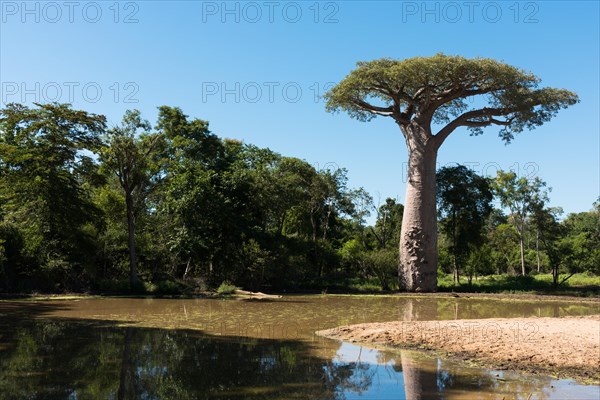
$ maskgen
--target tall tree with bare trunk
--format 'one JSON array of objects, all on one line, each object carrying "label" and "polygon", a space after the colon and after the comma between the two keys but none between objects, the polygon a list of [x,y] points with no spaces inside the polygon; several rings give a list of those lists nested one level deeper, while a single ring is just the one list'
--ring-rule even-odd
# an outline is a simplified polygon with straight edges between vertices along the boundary
[{"label": "tall tree with bare trunk", "polygon": [[463,57],[438,54],[431,57],[417,57],[403,60],[383,59],[367,62],[359,62],[354,70],[325,95],[327,110],[331,112],[345,111],[352,117],[365,122],[377,116],[390,117],[399,125],[408,149],[408,176],[405,205],[401,231],[399,273],[400,287],[409,291],[436,291],[437,285],[436,159],[439,148],[450,134],[459,128],[467,128],[473,136],[481,134],[484,128],[492,125],[501,127],[499,137],[508,144],[516,134],[526,129],[532,129],[550,120],[560,110],[578,102],[577,95],[567,90],[539,87],[540,79],[528,72],[492,59],[477,58],[469,59]]},{"label": "tall tree with bare trunk", "polygon": [[136,211],[146,199],[155,182],[160,169],[156,160],[160,158],[159,145],[162,138],[160,134],[150,134],[151,127],[148,121],[142,119],[139,110],[128,111],[124,115],[121,126],[117,126],[107,132],[106,143],[100,154],[100,158],[103,163],[103,168],[117,176],[125,198],[128,233],[128,237],[130,288],[134,290],[141,288],[137,270],[136,233]]}]

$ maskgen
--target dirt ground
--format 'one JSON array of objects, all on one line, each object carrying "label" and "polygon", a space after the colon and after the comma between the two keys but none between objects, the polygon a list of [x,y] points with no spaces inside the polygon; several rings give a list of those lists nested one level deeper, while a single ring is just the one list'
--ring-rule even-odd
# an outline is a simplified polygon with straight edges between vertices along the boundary
[{"label": "dirt ground", "polygon": [[573,378],[590,383],[600,383],[600,314],[586,317],[483,319],[434,321],[403,321],[380,323],[372,323],[344,326],[317,332],[320,335],[339,340],[375,346],[393,346],[431,350],[495,369],[518,370],[564,378]]}]

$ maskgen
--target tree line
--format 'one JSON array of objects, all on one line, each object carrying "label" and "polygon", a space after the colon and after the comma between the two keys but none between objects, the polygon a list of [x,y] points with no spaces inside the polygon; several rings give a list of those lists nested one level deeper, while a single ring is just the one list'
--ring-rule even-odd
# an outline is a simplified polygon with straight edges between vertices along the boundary
[{"label": "tree line", "polygon": [[[364,189],[348,188],[346,169],[333,166],[317,168],[307,162],[235,140],[221,138],[210,131],[208,121],[187,117],[179,107],[160,106],[156,123],[152,125],[136,110],[126,112],[120,124],[109,128],[106,117],[75,109],[66,104],[37,104],[33,107],[10,103],[0,110],[0,291],[120,291],[132,289],[177,292],[185,288],[208,289],[226,282],[254,290],[287,290],[314,289],[368,283],[387,290],[398,288],[398,255],[403,206],[390,197],[378,205]],[[582,271],[600,274],[600,208],[596,202],[593,210],[561,217],[561,210],[547,207],[548,191],[540,179],[528,180],[502,170],[494,179],[482,177],[462,166],[442,168],[438,173],[439,268],[458,279],[493,273],[552,272],[558,286],[560,273]],[[366,222],[372,213],[376,215],[373,226]]]}]

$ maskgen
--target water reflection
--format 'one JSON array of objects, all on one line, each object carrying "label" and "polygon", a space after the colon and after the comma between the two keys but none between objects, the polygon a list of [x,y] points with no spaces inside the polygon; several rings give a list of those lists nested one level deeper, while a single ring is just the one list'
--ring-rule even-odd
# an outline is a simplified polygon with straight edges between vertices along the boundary
[{"label": "water reflection", "polygon": [[467,367],[414,352],[379,351],[315,337],[313,331],[342,324],[400,319],[405,320],[444,319],[502,316],[588,314],[598,311],[596,304],[542,303],[514,303],[449,299],[318,297],[291,297],[281,302],[265,303],[210,300],[169,300],[109,299],[72,302],[0,302],[0,399],[7,399],[282,399],[305,398],[316,399],[436,399],[489,398],[494,399],[599,398],[599,387],[583,386],[541,377],[528,377]]},{"label": "water reflection", "polygon": [[0,354],[0,397],[10,399],[30,398],[35,399],[141,399],[244,398],[290,398],[297,395],[303,398],[334,398],[332,382],[339,381],[336,365],[329,365],[328,373],[332,378],[325,381],[323,367],[328,364],[322,359],[310,355],[306,346],[301,343],[269,340],[213,337],[192,331],[174,331],[143,328],[99,326],[95,324],[84,324],[72,321],[64,322],[38,321],[32,324],[18,328],[15,335],[9,339],[10,346]]},{"label": "water reflection", "polygon": [[[216,335],[229,336],[244,336],[275,339],[311,339],[315,330],[330,328],[341,325],[367,322],[466,319],[473,318],[556,316],[595,314],[600,312],[599,303],[581,303],[526,301],[504,301],[446,297],[384,297],[372,296],[360,297],[338,296],[287,296],[280,301],[269,302],[202,299],[173,300],[169,299],[95,299],[66,302],[43,302],[43,308],[34,311],[35,315],[48,318],[62,318],[118,321],[138,326],[175,329],[193,329]],[[7,304],[13,304],[13,308],[23,308],[22,318],[31,318],[32,308],[38,307],[24,302],[0,303],[0,316]]]},{"label": "water reflection", "polygon": [[190,330],[170,330],[113,326],[109,323],[39,320],[12,328],[12,334],[3,326],[3,340],[7,346],[0,354],[0,398],[7,399],[200,399],[206,398],[243,399],[290,399],[294,398],[329,399],[392,399],[481,398],[530,398],[568,398],[568,394],[577,394],[577,398],[597,398],[598,387],[571,386],[564,390],[560,383],[544,378],[524,378],[459,366],[414,352],[384,352],[329,340],[312,345],[308,342],[236,337],[218,337]]},{"label": "water reflection", "polygon": [[355,366],[356,370],[351,379],[352,385],[338,386],[339,398],[352,399],[499,399],[599,399],[600,387],[578,385],[571,381],[560,381],[538,376],[523,377],[511,372],[484,370],[430,356],[420,352],[403,350],[394,352],[362,348],[345,342],[338,350],[334,360],[342,364]]}]

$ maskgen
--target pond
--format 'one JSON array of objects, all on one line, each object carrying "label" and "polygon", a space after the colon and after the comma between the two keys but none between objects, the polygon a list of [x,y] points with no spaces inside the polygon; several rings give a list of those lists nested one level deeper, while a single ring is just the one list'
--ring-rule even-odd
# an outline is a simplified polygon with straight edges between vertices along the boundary
[{"label": "pond", "polygon": [[598,304],[561,301],[515,301],[453,297],[353,296],[289,296],[273,301],[202,299],[147,299],[113,298],[40,302],[20,301],[0,302],[0,398],[5,399],[289,399],[412,399],[416,398],[565,399],[599,399],[600,387],[581,385],[572,381],[476,368],[420,352],[400,350],[375,350],[314,336],[315,331],[346,324],[369,322],[509,317],[583,315],[599,313]]}]

